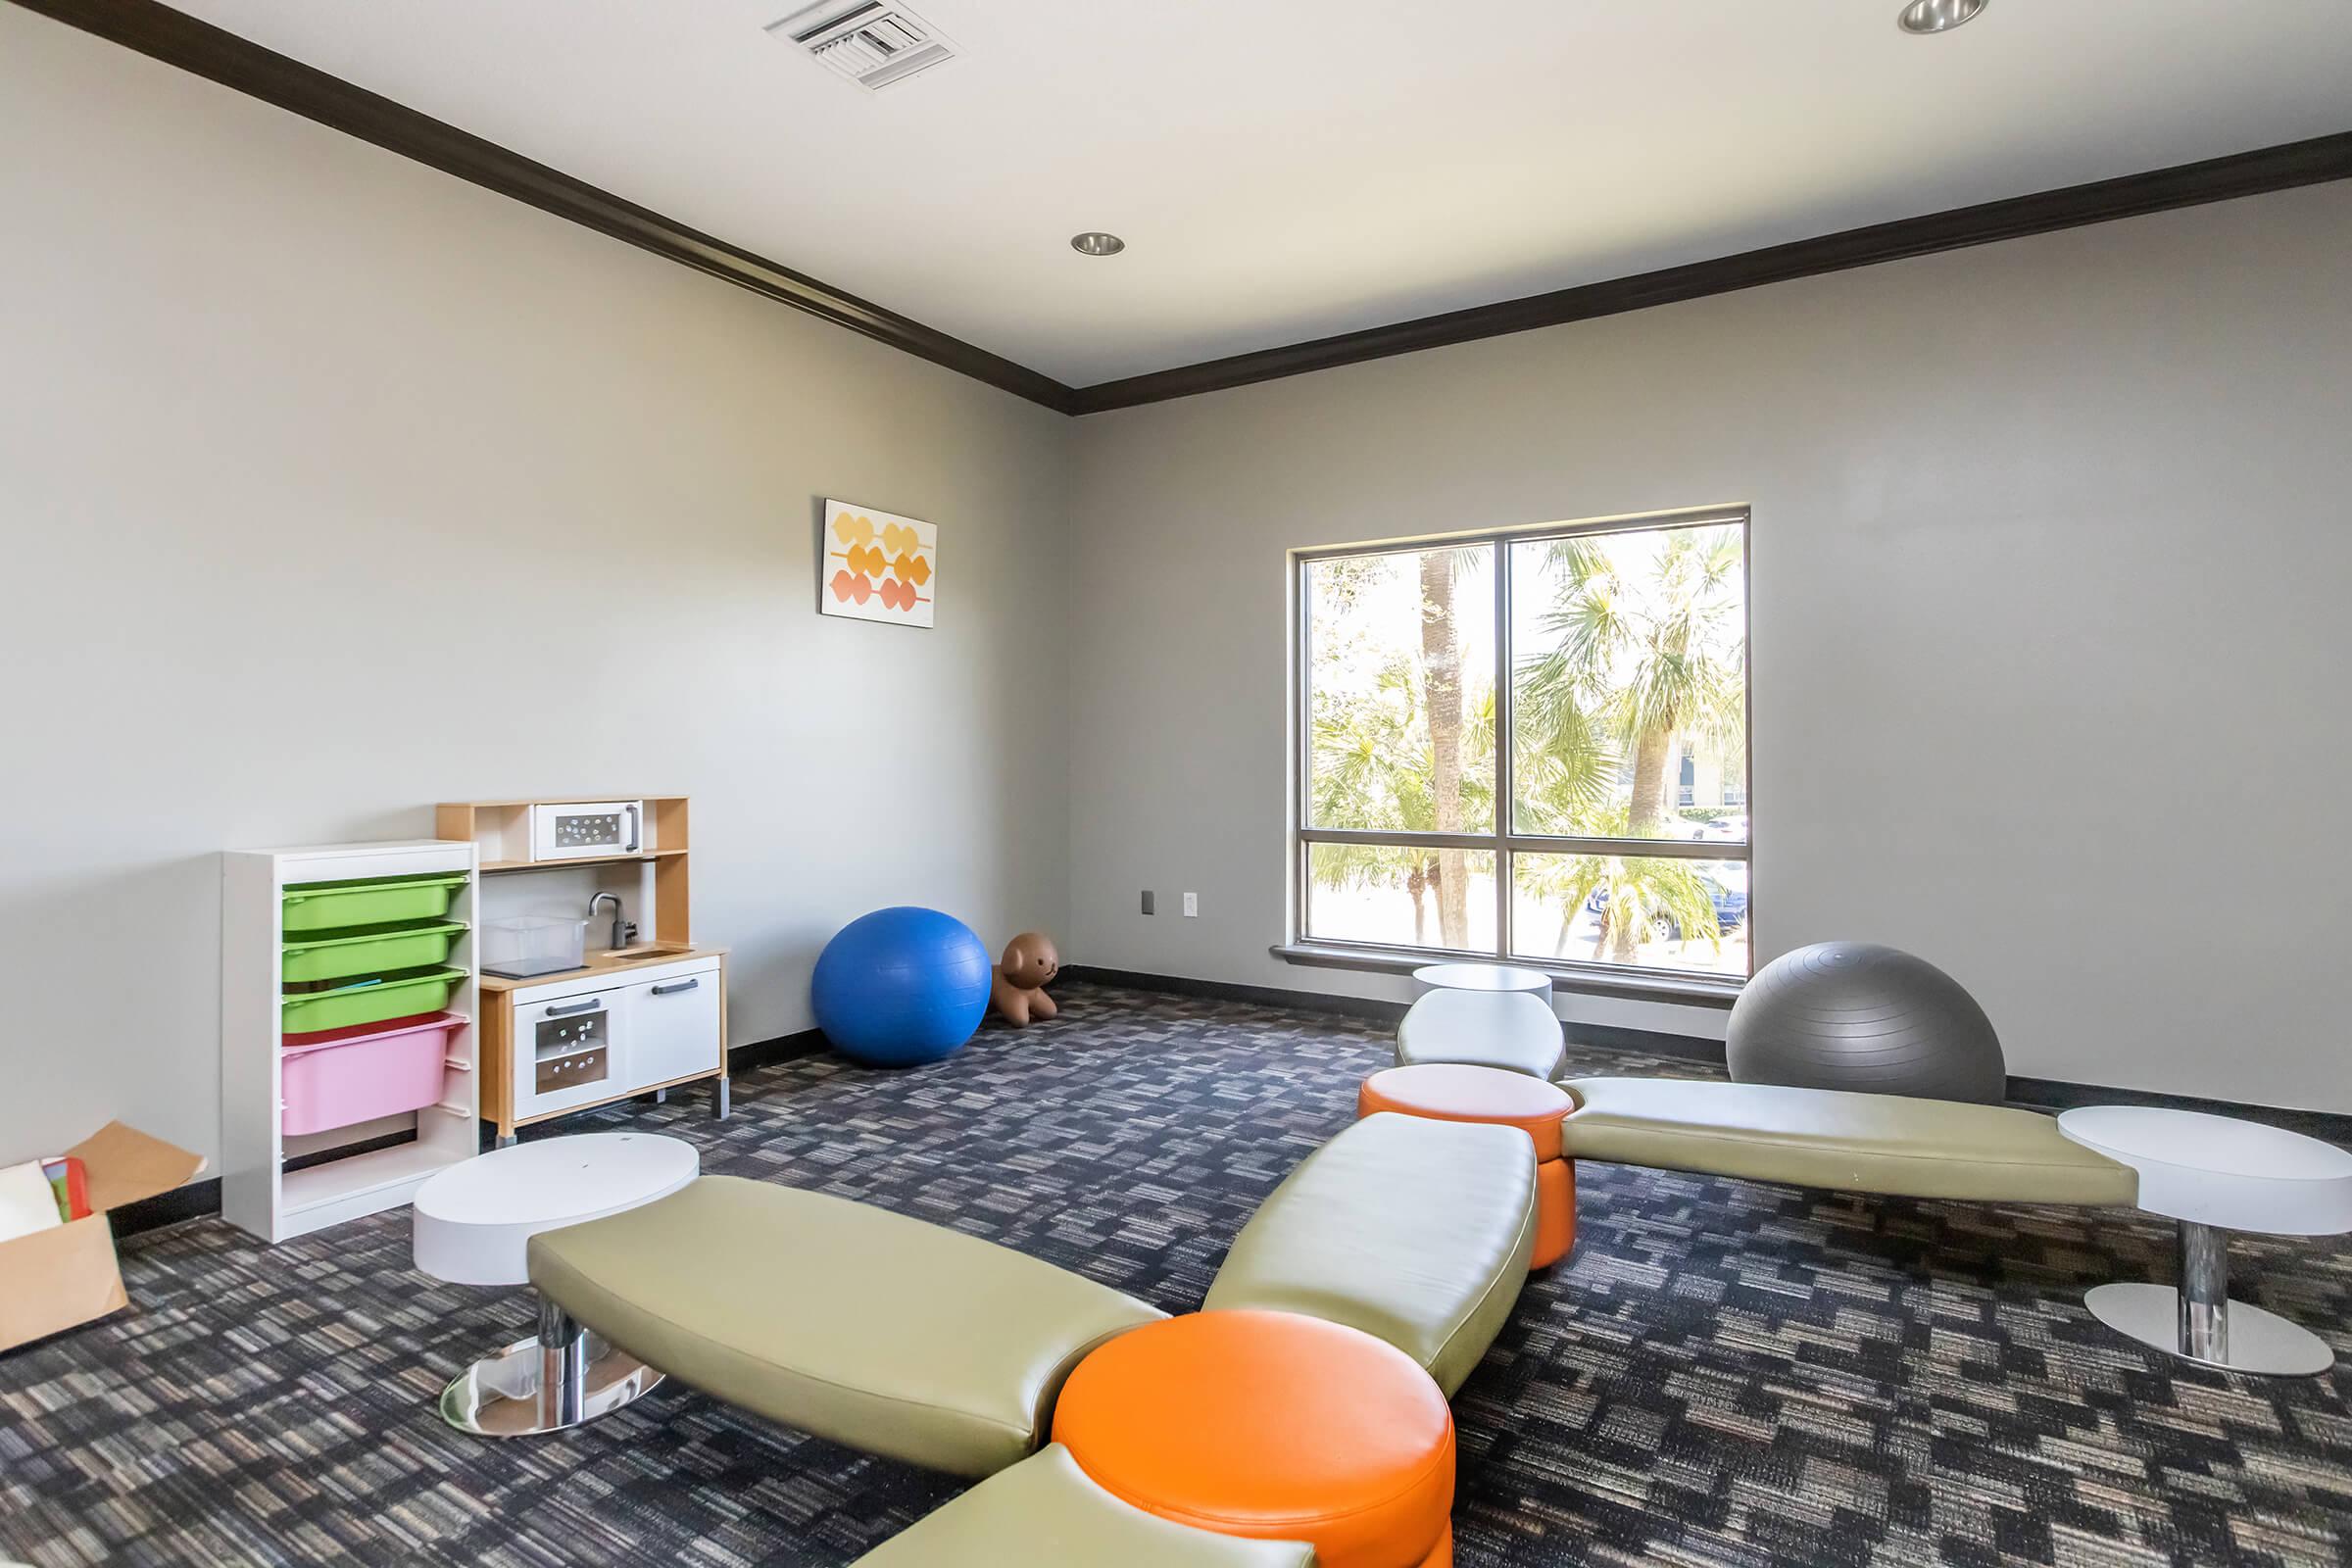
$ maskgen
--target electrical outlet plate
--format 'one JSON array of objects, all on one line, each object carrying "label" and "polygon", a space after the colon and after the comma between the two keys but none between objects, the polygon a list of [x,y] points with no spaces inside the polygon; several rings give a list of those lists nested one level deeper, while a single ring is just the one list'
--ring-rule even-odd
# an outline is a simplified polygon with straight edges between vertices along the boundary
[{"label": "electrical outlet plate", "polygon": [[1188,891],[1182,895],[1183,912],[1184,917],[1197,917],[1199,912],[1198,897],[1197,893]]}]

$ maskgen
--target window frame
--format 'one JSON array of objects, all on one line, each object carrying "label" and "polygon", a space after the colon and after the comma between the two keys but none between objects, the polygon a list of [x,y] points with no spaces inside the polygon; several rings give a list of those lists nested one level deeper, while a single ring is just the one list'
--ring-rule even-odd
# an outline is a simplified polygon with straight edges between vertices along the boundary
[{"label": "window frame", "polygon": [[[1569,989],[1700,999],[1735,997],[1755,969],[1753,754],[1752,518],[1744,505],[1524,525],[1290,551],[1295,671],[1289,685],[1292,765],[1288,835],[1292,871],[1288,942],[1272,951],[1290,961],[1374,969],[1406,969],[1421,963],[1472,958],[1543,971]],[[1545,540],[1713,525],[1740,528],[1742,660],[1740,772],[1746,795],[1747,835],[1742,841],[1613,838],[1517,832],[1513,772],[1516,654],[1511,620],[1512,546]],[[1482,547],[1493,549],[1495,681],[1494,821],[1492,831],[1456,833],[1313,827],[1307,821],[1313,800],[1313,625],[1309,571],[1318,561]],[[1627,858],[1739,861],[1748,867],[1746,973],[1627,965],[1587,958],[1533,958],[1512,954],[1513,858],[1518,854],[1598,854]],[[1493,852],[1494,858],[1495,942],[1493,951],[1373,943],[1307,934],[1312,846],[1325,843]]]}]

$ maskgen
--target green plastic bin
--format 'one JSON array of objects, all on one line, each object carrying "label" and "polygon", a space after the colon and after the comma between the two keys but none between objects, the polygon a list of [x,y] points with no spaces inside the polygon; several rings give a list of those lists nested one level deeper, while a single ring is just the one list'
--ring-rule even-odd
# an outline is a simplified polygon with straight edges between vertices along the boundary
[{"label": "green plastic bin", "polygon": [[390,974],[342,986],[284,995],[281,999],[281,1032],[293,1034],[342,1028],[432,1012],[447,1008],[453,989],[466,978],[466,970],[453,967],[435,967],[419,971]]},{"label": "green plastic bin", "polygon": [[289,885],[283,895],[281,929],[286,934],[322,932],[392,923],[445,919],[457,891],[468,881],[468,872],[432,874]]},{"label": "green plastic bin", "polygon": [[446,922],[432,925],[379,927],[285,944],[280,976],[285,983],[331,981],[444,965],[455,942],[467,928],[460,922]]}]

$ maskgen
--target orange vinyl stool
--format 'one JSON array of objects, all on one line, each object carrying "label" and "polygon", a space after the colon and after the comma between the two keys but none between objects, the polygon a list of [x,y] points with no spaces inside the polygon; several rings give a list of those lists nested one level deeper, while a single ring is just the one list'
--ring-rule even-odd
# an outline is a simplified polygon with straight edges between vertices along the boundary
[{"label": "orange vinyl stool", "polygon": [[1575,1098],[1564,1089],[1523,1073],[1476,1065],[1429,1063],[1393,1067],[1374,1073],[1360,1086],[1358,1118],[1385,1111],[1435,1119],[1513,1125],[1524,1129],[1534,1142],[1537,1158],[1538,1230],[1530,1268],[1544,1268],[1565,1255],[1573,1247],[1575,1227],[1574,1162],[1562,1156],[1561,1119],[1576,1107]]},{"label": "orange vinyl stool", "polygon": [[1309,1543],[1320,1568],[1450,1568],[1455,1443],[1450,1411],[1441,1390],[1410,1356],[1361,1331],[1299,1313],[1237,1308],[1170,1318],[1122,1333],[1081,1360],[1059,1396],[1052,1432],[1089,1478],[1125,1501],[1166,1519],[1231,1536]]}]

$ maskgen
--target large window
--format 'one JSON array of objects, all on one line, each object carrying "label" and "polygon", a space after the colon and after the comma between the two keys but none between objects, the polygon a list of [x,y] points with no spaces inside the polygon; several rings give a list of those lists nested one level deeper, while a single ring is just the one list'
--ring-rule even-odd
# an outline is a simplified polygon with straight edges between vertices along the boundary
[{"label": "large window", "polygon": [[1297,825],[1298,935],[1307,942],[1513,957],[1546,964],[1742,978],[1749,972],[1745,515],[1711,513],[1300,557],[1299,820]]}]

